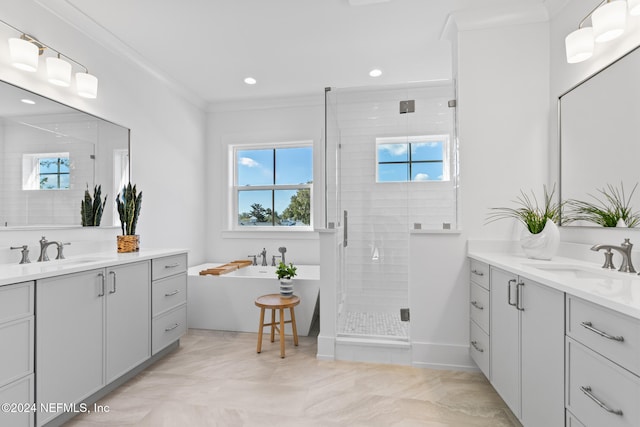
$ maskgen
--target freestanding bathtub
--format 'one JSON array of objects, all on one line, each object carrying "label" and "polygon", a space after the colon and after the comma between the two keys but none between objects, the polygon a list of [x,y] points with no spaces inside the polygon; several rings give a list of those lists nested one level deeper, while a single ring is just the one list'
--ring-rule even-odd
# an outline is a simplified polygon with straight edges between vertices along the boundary
[{"label": "freestanding bathtub", "polygon": [[[202,264],[188,269],[188,328],[249,332],[258,332],[260,310],[254,303],[256,298],[262,295],[279,292],[279,282],[275,273],[276,267],[249,266],[219,276],[209,275],[199,275],[199,271],[221,265],[225,262]],[[294,294],[300,297],[301,302],[295,309],[297,331],[300,336],[308,336],[318,301],[320,285],[319,265],[297,265],[297,275],[294,279]],[[286,324],[286,333],[291,334],[290,325]],[[264,321],[270,321],[268,310]],[[286,310],[286,320],[290,319]]]}]

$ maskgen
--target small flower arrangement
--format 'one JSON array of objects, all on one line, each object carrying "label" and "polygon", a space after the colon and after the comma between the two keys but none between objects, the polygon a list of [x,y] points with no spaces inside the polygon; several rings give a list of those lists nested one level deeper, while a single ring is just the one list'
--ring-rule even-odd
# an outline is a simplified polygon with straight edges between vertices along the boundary
[{"label": "small flower arrangement", "polygon": [[279,280],[280,279],[292,279],[297,273],[296,274],[297,267],[294,266],[293,263],[289,263],[289,265],[287,265],[282,262],[280,262],[276,270],[276,274]]}]

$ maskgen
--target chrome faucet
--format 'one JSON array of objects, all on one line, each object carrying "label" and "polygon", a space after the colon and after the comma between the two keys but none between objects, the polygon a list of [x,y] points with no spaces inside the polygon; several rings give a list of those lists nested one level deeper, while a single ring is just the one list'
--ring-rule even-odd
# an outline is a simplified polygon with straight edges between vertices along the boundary
[{"label": "chrome faucet", "polygon": [[49,261],[49,256],[48,258],[47,250],[49,246],[55,244],[57,247],[57,254],[56,259],[65,259],[63,252],[64,245],[70,245],[70,243],[66,243],[54,241],[48,241],[44,235],[39,241],[40,245],[40,255],[37,261],[40,262]]},{"label": "chrome faucet", "polygon": [[622,257],[622,263],[618,271],[630,273],[637,273],[632,263],[631,254],[633,245],[627,237],[621,245],[619,246],[599,244],[591,247],[591,250],[598,251],[602,249],[606,250],[605,255],[605,262],[602,268],[614,269],[615,267],[612,261],[612,254],[611,250],[614,250],[620,253]]},{"label": "chrome faucet", "polygon": [[280,256],[272,255],[272,262],[271,266],[277,266],[276,262],[276,258],[281,258]]},{"label": "chrome faucet", "polygon": [[261,266],[268,266],[267,259],[267,253],[266,248],[262,248],[264,249],[257,255],[259,256],[263,257],[262,258]]}]

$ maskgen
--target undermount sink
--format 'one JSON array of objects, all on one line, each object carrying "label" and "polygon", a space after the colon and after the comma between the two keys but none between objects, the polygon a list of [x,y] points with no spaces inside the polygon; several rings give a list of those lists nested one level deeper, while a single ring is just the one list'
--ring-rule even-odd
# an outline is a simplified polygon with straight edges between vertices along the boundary
[{"label": "undermount sink", "polygon": [[[600,271],[590,268],[576,265],[558,264],[529,264],[528,266],[539,270],[552,273],[566,278],[585,279],[619,279],[624,277],[627,273],[620,273],[615,270],[609,271]],[[619,273],[620,277],[617,276]]]},{"label": "undermount sink", "polygon": [[46,261],[42,264],[51,263],[50,265],[54,265],[63,264],[67,266],[70,265],[81,265],[91,263],[104,261],[107,258],[95,257],[85,257],[81,258],[73,258],[59,259],[61,260],[55,259],[51,259],[50,261]]}]

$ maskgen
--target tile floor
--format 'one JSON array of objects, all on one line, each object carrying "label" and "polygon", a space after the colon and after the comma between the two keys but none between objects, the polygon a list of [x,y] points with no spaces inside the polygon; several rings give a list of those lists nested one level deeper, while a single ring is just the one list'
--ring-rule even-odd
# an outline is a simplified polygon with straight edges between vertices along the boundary
[{"label": "tile floor", "polygon": [[192,330],[182,339],[180,348],[101,400],[99,404],[109,406],[109,413],[83,414],[68,422],[65,427],[116,426],[183,427],[220,426],[336,427],[341,426],[391,427],[428,426],[481,427],[520,426],[482,374],[341,361],[320,361],[316,359],[316,337],[300,337],[300,347],[293,347],[291,338],[287,336],[286,359],[280,359],[278,342],[271,344],[266,335],[261,355],[255,352],[257,334],[196,330]]}]

